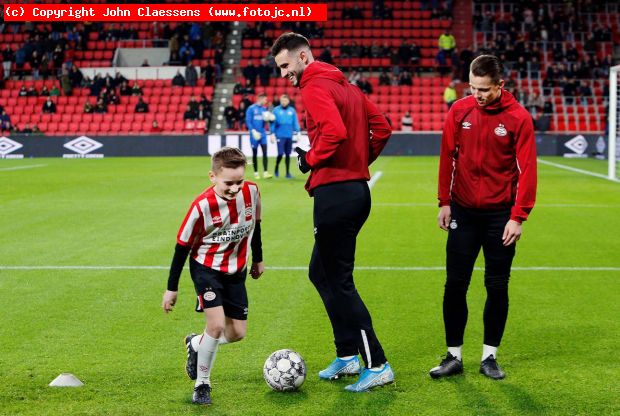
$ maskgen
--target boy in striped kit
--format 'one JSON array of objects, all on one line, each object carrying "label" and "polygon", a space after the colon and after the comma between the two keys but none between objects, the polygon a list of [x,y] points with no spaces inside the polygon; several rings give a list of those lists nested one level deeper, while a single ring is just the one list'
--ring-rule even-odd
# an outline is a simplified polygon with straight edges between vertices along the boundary
[{"label": "boy in striped kit", "polygon": [[197,404],[211,405],[211,388],[210,375],[219,345],[239,341],[246,335],[248,302],[245,284],[250,248],[252,252],[251,276],[257,280],[264,271],[260,226],[261,214],[260,194],[256,184],[245,180],[246,158],[238,148],[224,147],[212,156],[212,169],[208,174],[213,185],[194,200],[178,232],[175,252],[172,262],[166,291],[163,296],[162,306],[165,312],[170,312],[176,303],[179,279],[186,260],[190,256],[190,272],[197,295],[196,311],[205,313],[206,327],[201,335],[191,334],[184,338],[188,355],[186,369],[189,378],[196,380],[192,401]]}]

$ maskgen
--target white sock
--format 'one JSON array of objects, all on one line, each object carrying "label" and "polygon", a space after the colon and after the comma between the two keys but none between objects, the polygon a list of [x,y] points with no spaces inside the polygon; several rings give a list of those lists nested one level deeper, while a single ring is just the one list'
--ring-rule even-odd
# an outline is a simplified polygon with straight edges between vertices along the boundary
[{"label": "white sock", "polygon": [[192,338],[191,339],[191,344],[192,348],[194,351],[198,351],[199,346],[202,335],[197,335]]},{"label": "white sock", "polygon": [[215,360],[217,349],[219,344],[219,340],[211,337],[205,332],[201,338],[198,349],[197,370],[197,377],[195,385],[198,386],[201,384],[210,384],[210,376],[213,364]]},{"label": "white sock", "polygon": [[481,361],[483,361],[491,355],[493,355],[495,359],[496,357],[497,359],[497,351],[498,347],[488,346],[490,345],[483,344],[483,351]]},{"label": "white sock", "polygon": [[224,334],[223,332],[222,334],[218,340],[219,345],[228,344],[229,342],[229,341]]},{"label": "white sock", "polygon": [[448,351],[449,353],[460,361],[462,361],[462,344],[461,346],[455,347],[448,347]]},{"label": "white sock", "polygon": [[353,356],[346,356],[344,357],[338,357],[339,359],[347,361],[352,359],[355,357]]}]

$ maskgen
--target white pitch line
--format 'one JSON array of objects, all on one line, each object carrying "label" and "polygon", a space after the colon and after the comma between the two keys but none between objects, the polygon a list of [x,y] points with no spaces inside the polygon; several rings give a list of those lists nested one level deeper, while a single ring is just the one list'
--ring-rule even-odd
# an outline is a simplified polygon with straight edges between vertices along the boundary
[{"label": "white pitch line", "polygon": [[[168,270],[169,266],[126,266],[121,265],[117,266],[93,265],[68,265],[64,266],[58,265],[30,266],[16,266],[0,265],[0,270]],[[511,270],[528,271],[620,271],[620,267],[600,267],[546,266],[514,266]],[[354,269],[362,271],[440,271],[445,270],[445,266],[358,266]],[[308,270],[308,266],[268,266],[267,270],[301,271]],[[481,267],[476,267],[475,270],[485,270]]]},{"label": "white pitch line", "polygon": [[613,182],[620,183],[620,180],[616,179],[612,179],[605,175],[592,172],[556,163],[547,161],[541,159],[537,159],[538,162],[547,165],[574,172],[583,174],[600,178],[608,180]]},{"label": "white pitch line", "polygon": [[0,171],[9,171],[25,169],[35,168],[47,166],[46,164],[39,164],[37,165],[33,165],[19,166],[3,168],[0,168]]},{"label": "white pitch line", "polygon": [[382,176],[382,172],[381,171],[377,171],[371,178],[368,182],[368,185],[371,190],[373,187],[380,178]]}]

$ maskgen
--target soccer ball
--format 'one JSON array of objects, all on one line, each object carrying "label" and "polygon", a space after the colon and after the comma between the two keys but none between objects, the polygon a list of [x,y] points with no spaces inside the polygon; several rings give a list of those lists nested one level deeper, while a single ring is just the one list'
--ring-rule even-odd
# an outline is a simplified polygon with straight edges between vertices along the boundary
[{"label": "soccer ball", "polygon": [[266,382],[274,391],[290,391],[295,390],[301,386],[305,380],[306,372],[306,367],[303,358],[295,351],[288,349],[284,349],[273,352],[267,359],[263,368],[263,375]]}]

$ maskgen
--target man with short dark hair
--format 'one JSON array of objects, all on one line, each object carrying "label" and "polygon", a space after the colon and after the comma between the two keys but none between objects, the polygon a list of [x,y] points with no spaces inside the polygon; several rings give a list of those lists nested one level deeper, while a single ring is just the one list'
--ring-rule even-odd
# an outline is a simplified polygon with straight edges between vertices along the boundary
[{"label": "man with short dark hair", "polygon": [[491,379],[501,379],[506,376],[497,363],[497,351],[504,332],[508,311],[508,285],[516,244],[522,234],[522,222],[526,220],[535,203],[537,178],[536,147],[532,118],[510,93],[503,89],[503,64],[494,55],[482,55],[471,61],[469,83],[472,95],[456,101],[449,110],[443,132],[440,156],[438,195],[440,211],[438,218],[439,227],[448,232],[446,251],[446,279],[443,302],[443,315],[448,352],[444,360],[430,371],[431,378],[439,378],[462,373],[462,345],[468,313],[466,296],[474,265],[481,247],[485,257],[485,284],[487,295],[483,318],[484,324],[484,338],[480,372]]},{"label": "man with short dark hair", "polygon": [[[297,147],[298,163],[302,173],[311,172],[305,188],[314,199],[314,234],[315,242],[309,268],[309,276],[321,297],[333,328],[337,357],[327,368],[319,372],[319,378],[331,380],[347,375],[361,374],[357,382],[344,388],[348,391],[361,392],[393,382],[394,375],[373,328],[371,316],[355,287],[353,278],[356,238],[370,213],[369,166],[380,154],[391,134],[391,130],[385,117],[360,89],[350,84],[341,71],[329,64],[314,60],[308,40],[297,33],[285,33],[278,38],[272,47],[272,54],[283,78],[287,78],[293,86],[300,88],[306,112],[306,121],[311,148],[307,152]],[[362,354],[365,365],[363,370],[360,365],[357,354]]]}]

